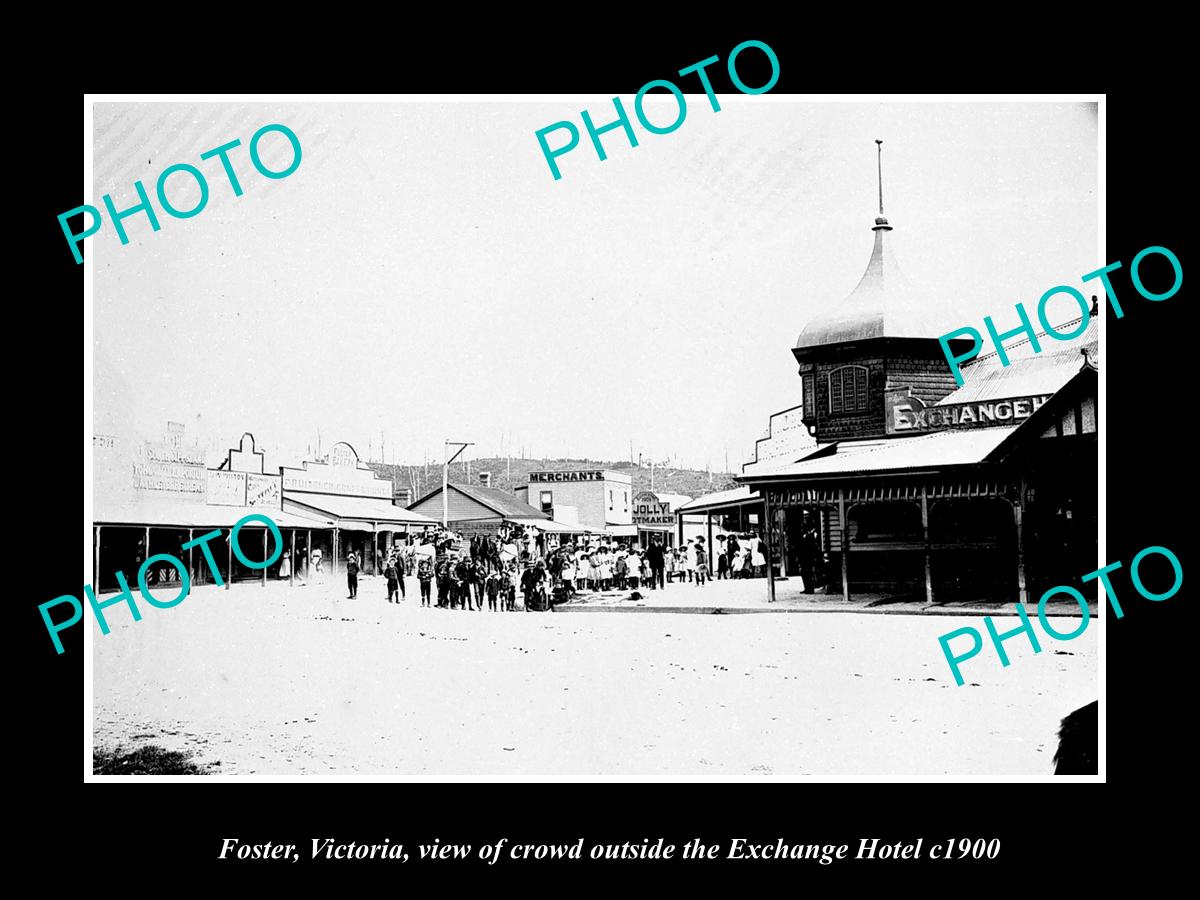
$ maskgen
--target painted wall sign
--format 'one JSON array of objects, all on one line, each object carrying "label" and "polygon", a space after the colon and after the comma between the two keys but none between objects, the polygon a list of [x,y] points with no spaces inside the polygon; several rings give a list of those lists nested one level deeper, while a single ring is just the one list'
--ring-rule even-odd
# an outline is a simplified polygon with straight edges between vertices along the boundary
[{"label": "painted wall sign", "polygon": [[246,505],[252,507],[269,507],[277,509],[282,508],[282,496],[281,477],[249,473],[246,476]]},{"label": "painted wall sign", "polygon": [[205,493],[206,485],[203,467],[176,462],[141,461],[134,463],[133,478],[133,488],[140,490],[160,491],[190,495],[200,495]]},{"label": "painted wall sign", "polygon": [[374,482],[363,480],[341,480],[329,477],[320,472],[293,470],[283,474],[283,489],[306,492],[338,494],[345,496],[361,496],[391,500],[391,481]]},{"label": "painted wall sign", "polygon": [[390,502],[393,496],[391,480],[380,480],[370,468],[363,465],[351,445],[341,442],[331,448],[327,462],[305,461],[301,469],[282,467],[282,490],[335,494],[386,499]]},{"label": "painted wall sign", "polygon": [[211,505],[246,506],[246,477],[244,473],[219,470],[208,470],[206,484],[206,502]]},{"label": "painted wall sign", "polygon": [[569,472],[530,472],[529,477],[529,482],[568,482],[591,481],[604,481],[603,471],[571,471]]},{"label": "painted wall sign", "polygon": [[656,494],[648,491],[638,492],[635,498],[633,513],[633,524],[640,526],[673,526],[675,522],[675,517],[671,510],[670,503],[659,500]]},{"label": "painted wall sign", "polygon": [[916,433],[1018,424],[1027,419],[1053,395],[1036,395],[966,403],[928,406],[917,397],[908,396],[905,391],[892,391],[885,394],[887,433]]}]

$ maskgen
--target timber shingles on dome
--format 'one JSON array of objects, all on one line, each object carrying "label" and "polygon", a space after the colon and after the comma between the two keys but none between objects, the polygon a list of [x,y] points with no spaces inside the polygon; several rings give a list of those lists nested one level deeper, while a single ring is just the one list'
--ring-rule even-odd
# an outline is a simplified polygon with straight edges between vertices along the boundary
[{"label": "timber shingles on dome", "polygon": [[946,330],[945,316],[937,305],[931,303],[930,296],[906,277],[897,262],[885,233],[892,230],[885,217],[876,218],[874,245],[866,271],[850,295],[826,313],[812,320],[805,326],[796,343],[796,350],[882,338],[935,338]]}]

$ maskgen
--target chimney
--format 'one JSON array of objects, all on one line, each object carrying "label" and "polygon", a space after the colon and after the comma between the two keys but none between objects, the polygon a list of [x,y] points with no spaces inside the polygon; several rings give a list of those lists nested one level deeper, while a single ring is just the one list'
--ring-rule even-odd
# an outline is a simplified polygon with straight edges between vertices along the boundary
[{"label": "chimney", "polygon": [[478,473],[480,486],[491,487],[491,472],[482,471]]}]

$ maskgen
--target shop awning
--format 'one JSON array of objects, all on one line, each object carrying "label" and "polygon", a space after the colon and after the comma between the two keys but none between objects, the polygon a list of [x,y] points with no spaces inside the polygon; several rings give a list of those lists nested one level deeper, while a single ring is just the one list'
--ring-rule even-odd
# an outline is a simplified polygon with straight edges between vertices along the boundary
[{"label": "shop awning", "polygon": [[627,525],[607,525],[603,533],[615,537],[636,537],[638,533],[638,526],[633,524]]},{"label": "shop awning", "polygon": [[746,480],[771,480],[854,474],[888,473],[910,470],[930,470],[951,466],[981,464],[995,448],[1016,430],[1015,426],[953,431],[941,431],[913,437],[846,442],[822,447],[805,459],[759,472],[752,476],[741,476]]},{"label": "shop awning", "polygon": [[338,495],[284,490],[284,504],[288,509],[304,513],[312,512],[335,520],[339,529],[355,531],[372,531],[397,530],[395,526],[409,527],[432,526],[436,524],[435,520],[420,513],[397,506],[382,498],[353,497]]},{"label": "shop awning", "polygon": [[[247,515],[260,514],[267,516],[280,528],[329,529],[333,527],[332,520],[319,514],[262,507],[238,507],[166,501],[135,504],[94,511],[94,525],[131,525],[181,529],[194,528],[230,528]],[[260,523],[248,523],[245,527],[265,527]]]},{"label": "shop awning", "polygon": [[699,497],[677,508],[675,512],[682,515],[702,514],[712,511],[735,508],[740,506],[761,504],[762,500],[761,494],[747,486],[743,486],[733,489],[722,491]]},{"label": "shop awning", "polygon": [[550,519],[528,518],[505,518],[506,522],[534,528],[551,533],[562,533],[581,534],[590,533],[590,529],[583,526],[561,523]]}]

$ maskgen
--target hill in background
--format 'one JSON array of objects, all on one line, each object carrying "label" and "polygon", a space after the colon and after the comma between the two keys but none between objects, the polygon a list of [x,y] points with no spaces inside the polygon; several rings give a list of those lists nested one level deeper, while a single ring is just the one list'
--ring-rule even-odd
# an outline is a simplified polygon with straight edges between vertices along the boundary
[{"label": "hill in background", "polygon": [[[492,486],[511,492],[517,487],[529,483],[528,474],[532,471],[602,469],[631,474],[634,493],[651,489],[651,470],[649,466],[638,466],[626,461],[616,462],[585,459],[530,459],[494,457],[459,460],[451,465],[449,475],[450,483],[479,483],[480,472],[490,472]],[[655,466],[653,472],[654,490],[697,497],[713,492],[737,487],[730,473],[711,473],[699,470]],[[391,464],[367,461],[367,465],[380,477],[392,479],[396,486],[407,486],[412,489],[414,502],[441,486],[441,464],[431,463],[427,466]]]}]

